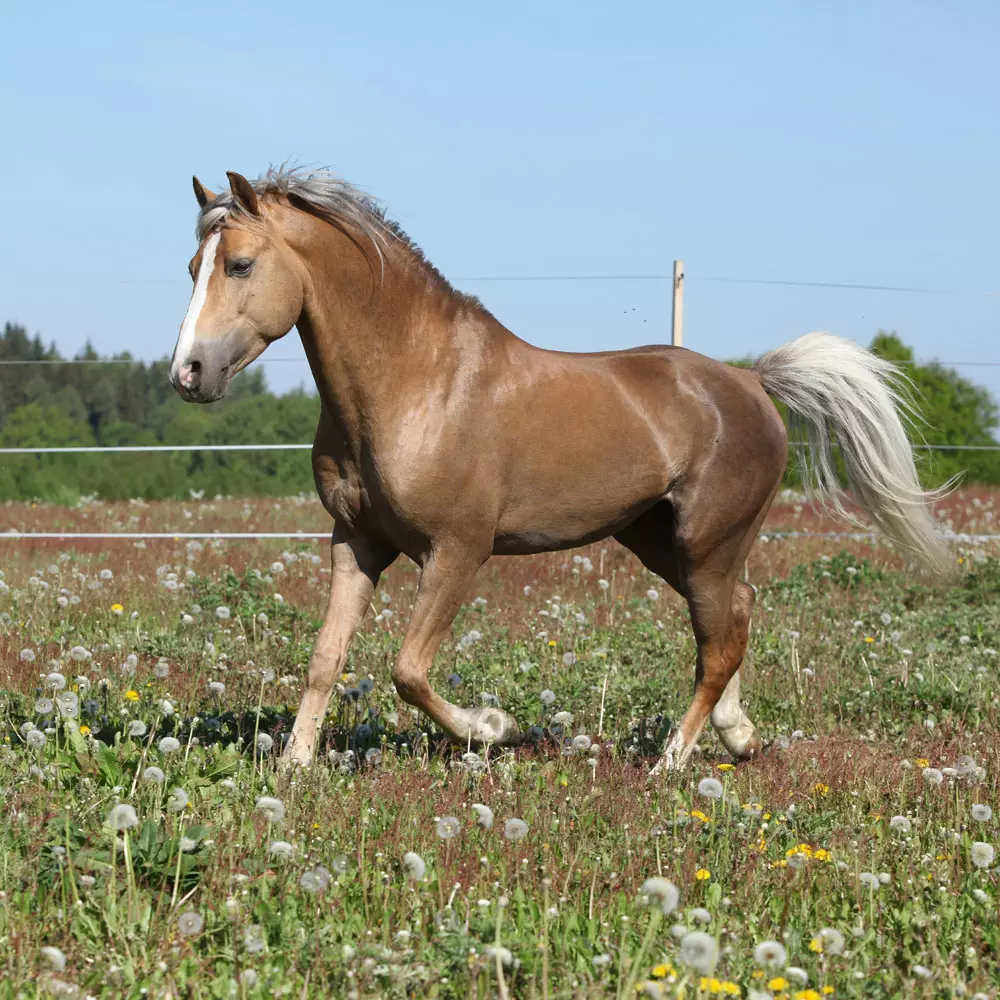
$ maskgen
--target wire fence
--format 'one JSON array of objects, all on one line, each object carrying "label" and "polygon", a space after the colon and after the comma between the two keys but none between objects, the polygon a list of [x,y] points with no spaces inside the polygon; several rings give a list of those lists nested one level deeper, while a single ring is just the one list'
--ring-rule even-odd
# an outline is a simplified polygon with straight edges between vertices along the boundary
[{"label": "wire fence", "polygon": [[[26,532],[12,530],[0,535],[0,539],[65,540],[178,540],[279,539],[315,540],[329,538],[329,532]],[[303,451],[312,449],[312,443],[122,445],[118,446],[44,446],[0,447],[0,454],[10,455],[202,452]],[[687,275],[686,282],[697,282],[881,292],[907,294],[998,298],[1000,292],[859,283],[708,275]],[[455,277],[455,282],[664,282],[673,280],[673,274],[647,274],[480,275]],[[48,359],[0,359],[0,367],[99,365],[148,365],[165,364],[165,359],[146,361],[129,358],[90,358]],[[768,539],[817,538],[875,540],[876,536],[863,532],[814,532],[780,531],[764,533]],[[944,444],[914,443],[914,449],[942,452],[1000,452],[1000,444]],[[937,364],[948,367],[1000,367],[1000,361],[988,360],[939,361],[935,359],[903,362],[907,365]],[[1000,535],[972,535],[959,533],[946,536],[960,541],[977,542],[999,539]],[[276,357],[262,359],[269,363],[288,364],[307,364],[306,357]],[[143,279],[124,279],[114,284],[145,284]],[[183,284],[181,280],[156,283]]]}]

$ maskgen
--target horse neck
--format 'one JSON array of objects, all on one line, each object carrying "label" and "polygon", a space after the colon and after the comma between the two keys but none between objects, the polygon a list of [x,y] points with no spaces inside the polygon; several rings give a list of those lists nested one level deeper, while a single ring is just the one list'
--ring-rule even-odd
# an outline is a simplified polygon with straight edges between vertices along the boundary
[{"label": "horse neck", "polygon": [[393,244],[384,250],[384,267],[370,248],[367,255],[358,247],[367,246],[363,236],[355,241],[333,226],[318,222],[321,228],[304,258],[309,276],[305,306],[297,325],[324,408],[339,426],[348,444],[359,453],[370,428],[378,426],[385,411],[398,411],[401,396],[410,386],[415,393],[425,380],[439,375],[443,364],[455,364],[459,357],[480,351],[479,338],[489,335],[484,324],[463,322],[459,332],[457,320],[463,307],[405,244]]}]

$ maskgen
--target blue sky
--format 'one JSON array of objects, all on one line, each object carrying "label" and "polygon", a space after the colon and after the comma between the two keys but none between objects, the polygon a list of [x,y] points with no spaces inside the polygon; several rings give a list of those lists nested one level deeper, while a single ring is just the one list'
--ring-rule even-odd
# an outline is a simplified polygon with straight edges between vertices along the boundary
[{"label": "blue sky", "polygon": [[[476,282],[459,280],[484,275],[667,274],[676,256],[687,263],[685,345],[720,358],[758,353],[811,329],[826,329],[867,342],[878,327],[894,328],[926,359],[999,361],[1000,251],[1000,59],[1000,6],[992,3],[530,3],[258,4],[22,4],[5,12],[0,54],[0,104],[4,154],[0,163],[0,319],[17,320],[72,353],[88,338],[103,352],[127,349],[145,359],[170,353],[191,291],[185,267],[194,247],[191,174],[216,187],[230,168],[252,176],[287,157],[333,168],[379,197],[447,277],[480,297],[505,325],[535,344],[569,350],[603,349],[669,340],[669,282]],[[950,294],[917,294],[716,282],[712,276],[946,289]],[[267,363],[268,378],[278,389],[309,379],[303,364]],[[1000,395],[1000,367],[961,369]],[[302,357],[295,333],[262,358]]]}]

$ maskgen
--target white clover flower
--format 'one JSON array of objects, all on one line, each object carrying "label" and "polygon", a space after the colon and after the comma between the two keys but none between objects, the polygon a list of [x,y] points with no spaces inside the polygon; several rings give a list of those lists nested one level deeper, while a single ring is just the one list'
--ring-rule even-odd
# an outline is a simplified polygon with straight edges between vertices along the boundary
[{"label": "white clover flower", "polygon": [[315,894],[324,891],[329,885],[331,881],[331,874],[323,865],[317,865],[310,869],[306,870],[301,876],[299,880],[300,886],[307,891]]},{"label": "white clover flower", "polygon": [[177,926],[179,931],[182,935],[187,937],[194,936],[200,933],[204,925],[204,921],[201,915],[197,911],[189,910],[180,914],[177,919]]},{"label": "white clover flower", "polygon": [[460,832],[460,824],[458,819],[453,816],[446,816],[437,820],[436,825],[436,833],[440,839],[445,840],[454,838]]},{"label": "white clover flower", "polygon": [[993,810],[989,805],[976,803],[972,805],[971,810],[972,819],[978,822],[987,822],[992,818]]},{"label": "white clover flower", "polygon": [[266,818],[270,823],[278,823],[282,822],[285,816],[285,807],[282,799],[266,796],[262,796],[257,799],[256,807]]},{"label": "white clover flower", "polygon": [[160,752],[164,754],[167,754],[175,752],[180,749],[181,744],[176,738],[169,736],[162,738],[157,745]]},{"label": "white clover flower", "polygon": [[705,975],[709,975],[714,969],[718,959],[718,944],[712,936],[704,932],[696,931],[689,931],[680,940],[679,959],[681,963]]},{"label": "white clover flower", "polygon": [[759,943],[754,950],[754,961],[760,966],[774,969],[783,967],[787,959],[786,949],[780,942],[770,940]]},{"label": "white clover flower", "polygon": [[424,877],[426,870],[426,865],[423,859],[419,855],[411,851],[404,854],[402,861],[403,867],[408,877],[414,881],[421,881]]},{"label": "white clover flower", "polygon": [[292,858],[294,854],[294,846],[289,842],[280,840],[276,840],[271,842],[269,849],[269,853],[274,857],[280,860],[288,860]]},{"label": "white clover flower", "polygon": [[475,813],[477,825],[486,830],[492,827],[494,820],[494,814],[491,808],[483,804],[478,803],[471,805],[471,810]]},{"label": "white clover flower", "polygon": [[45,946],[40,949],[40,956],[53,971],[61,973],[65,971],[66,965],[66,956],[62,950],[53,946]]},{"label": "white clover flower", "polygon": [[971,860],[976,867],[983,869],[989,868],[993,864],[995,855],[994,847],[990,844],[983,842],[973,842],[971,849]]},{"label": "white clover flower", "polygon": [[666,879],[654,877],[646,880],[640,888],[640,894],[647,906],[658,909],[665,915],[676,909],[679,901],[679,890],[673,883]]},{"label": "white clover flower", "polygon": [[698,793],[704,797],[711,799],[720,799],[724,791],[722,783],[715,778],[707,777],[701,780],[698,785]]},{"label": "white clover flower", "polygon": [[154,782],[161,785],[165,780],[165,773],[159,767],[153,766],[149,766],[141,773],[144,780]]},{"label": "white clover flower", "polygon": [[114,806],[108,816],[108,825],[115,831],[127,830],[138,826],[139,822],[136,810],[130,805],[121,803]]},{"label": "white clover flower", "polygon": [[166,807],[168,811],[176,812],[180,812],[184,810],[188,804],[189,798],[186,792],[181,787],[174,787],[171,791]]},{"label": "white clover flower", "polygon": [[505,821],[504,832],[505,838],[513,842],[517,842],[523,839],[527,834],[529,830],[528,824],[523,820],[519,818],[512,818]]}]

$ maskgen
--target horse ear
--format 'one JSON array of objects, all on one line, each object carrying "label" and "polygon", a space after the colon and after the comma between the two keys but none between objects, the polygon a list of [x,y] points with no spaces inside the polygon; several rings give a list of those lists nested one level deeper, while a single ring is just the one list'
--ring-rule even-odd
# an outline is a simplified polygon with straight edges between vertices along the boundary
[{"label": "horse ear", "polygon": [[250,215],[258,216],[260,212],[257,194],[248,180],[237,172],[227,172],[233,196],[237,203]]},{"label": "horse ear", "polygon": [[196,176],[193,176],[192,182],[195,195],[199,205],[203,209],[215,199],[216,195],[204,187]]}]

